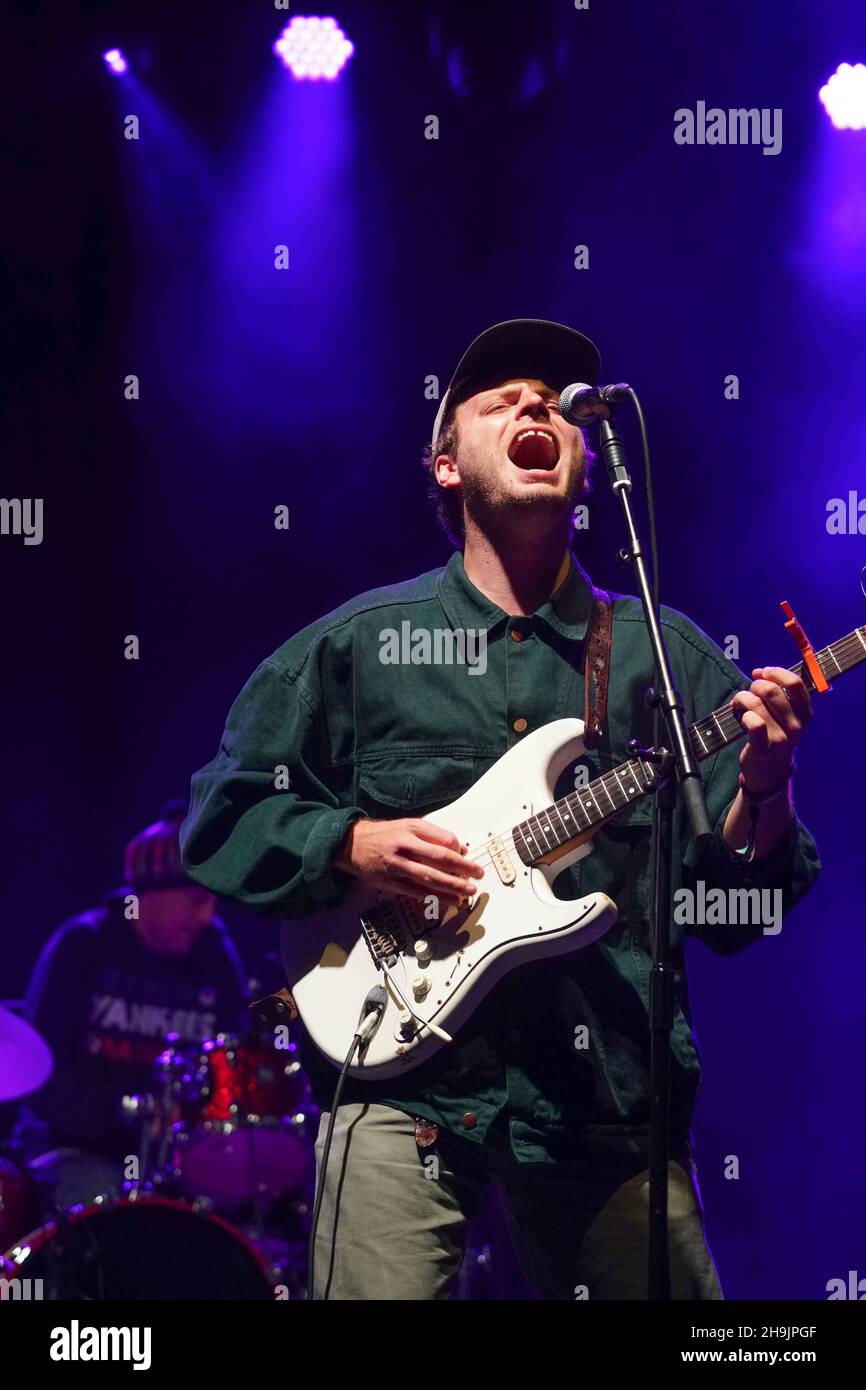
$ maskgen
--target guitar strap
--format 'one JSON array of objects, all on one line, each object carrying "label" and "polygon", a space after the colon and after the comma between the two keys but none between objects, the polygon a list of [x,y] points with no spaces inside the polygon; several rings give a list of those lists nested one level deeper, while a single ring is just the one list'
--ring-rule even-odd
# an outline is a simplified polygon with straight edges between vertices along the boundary
[{"label": "guitar strap", "polygon": [[584,743],[587,748],[594,748],[601,739],[606,712],[612,636],[612,608],[610,596],[607,592],[593,587],[590,613],[585,642],[585,724]]}]

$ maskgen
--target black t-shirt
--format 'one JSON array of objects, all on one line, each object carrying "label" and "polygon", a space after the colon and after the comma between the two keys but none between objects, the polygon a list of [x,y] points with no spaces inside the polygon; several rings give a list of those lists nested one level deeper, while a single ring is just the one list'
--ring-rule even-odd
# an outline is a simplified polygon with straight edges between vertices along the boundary
[{"label": "black t-shirt", "polygon": [[223,924],[216,918],[200,933],[187,955],[166,957],[150,949],[124,914],[124,894],[109,894],[103,906],[66,921],[49,940],[34,969],[27,997],[27,1016],[53,1050],[55,1069],[47,1085],[27,1102],[27,1109],[49,1125],[52,1143],[72,1143],[114,1156],[136,1152],[135,1133],[119,1118],[122,1095],[154,1090],[154,1061],[165,1048],[168,1033],[178,1033],[177,1047],[196,1058],[203,1040],[219,1032],[242,1032],[248,1025],[245,976],[238,955]]}]

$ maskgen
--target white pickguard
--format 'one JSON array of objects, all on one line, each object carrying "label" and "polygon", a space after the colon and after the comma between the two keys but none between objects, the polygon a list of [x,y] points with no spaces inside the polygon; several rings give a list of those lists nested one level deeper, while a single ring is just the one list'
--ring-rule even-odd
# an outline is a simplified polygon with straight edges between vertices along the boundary
[{"label": "white pickguard", "polygon": [[[529,869],[519,860],[510,838],[510,829],[553,802],[555,784],[563,770],[583,754],[583,721],[565,718],[542,727],[506,753],[467,793],[426,819],[455,833],[468,848],[469,857],[485,865],[472,906],[464,910],[448,909],[441,922],[424,919],[424,904],[405,898],[389,898],[358,884],[337,908],[303,921],[285,921],[280,945],[288,981],[304,1025],[321,1053],[338,1066],[346,1058],[367,992],[376,984],[388,985],[389,1002],[374,1035],[359,1054],[348,1074],[373,1080],[399,1075],[426,1060],[443,1042],[416,1020],[414,1036],[401,1031],[399,1017],[403,1006],[372,954],[359,920],[364,910],[388,904],[395,911],[402,944],[390,972],[420,1018],[453,1035],[493,986],[508,971],[525,961],[572,952],[601,937],[617,920],[613,902],[602,892],[569,902],[556,898],[551,887],[560,873],[593,848],[589,839],[550,863]],[[506,884],[485,849],[492,834],[501,838],[515,876]],[[433,950],[429,965],[420,966],[411,947],[419,932]],[[412,980],[421,974],[430,981],[429,991],[420,999],[413,994]]]}]

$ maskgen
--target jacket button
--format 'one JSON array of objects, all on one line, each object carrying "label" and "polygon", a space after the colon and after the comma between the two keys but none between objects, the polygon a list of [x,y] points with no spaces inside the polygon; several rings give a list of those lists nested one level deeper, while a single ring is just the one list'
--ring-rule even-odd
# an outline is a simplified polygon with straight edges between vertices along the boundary
[{"label": "jacket button", "polygon": [[528,726],[528,721],[522,717],[513,721],[513,730],[519,733],[525,731]]},{"label": "jacket button", "polygon": [[518,629],[512,629],[510,634],[513,641],[518,642],[522,641],[524,637],[524,633]]},{"label": "jacket button", "polygon": [[465,1113],[462,1117],[462,1124],[465,1129],[473,1129],[477,1124],[477,1117],[475,1113],[470,1111]]}]

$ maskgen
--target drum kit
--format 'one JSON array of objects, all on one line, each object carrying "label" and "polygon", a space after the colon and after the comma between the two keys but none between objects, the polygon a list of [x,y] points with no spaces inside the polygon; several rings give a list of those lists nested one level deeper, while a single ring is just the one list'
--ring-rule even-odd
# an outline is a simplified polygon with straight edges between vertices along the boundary
[{"label": "drum kit", "polygon": [[[151,1091],[123,1098],[120,1109],[130,1126],[130,1152],[124,1165],[76,1148],[57,1148],[24,1157],[20,1137],[6,1142],[0,1155],[0,1294],[15,1281],[37,1280],[43,1298],[83,1300],[177,1300],[305,1298],[306,1251],[314,1171],[315,1107],[292,1040],[281,1050],[271,1034],[252,1031],[244,1037],[219,1035],[191,1048],[170,1037],[154,1068]],[[0,1103],[22,1100],[45,1084],[53,1068],[50,1051],[36,1030],[7,1009],[0,1007]]]}]

